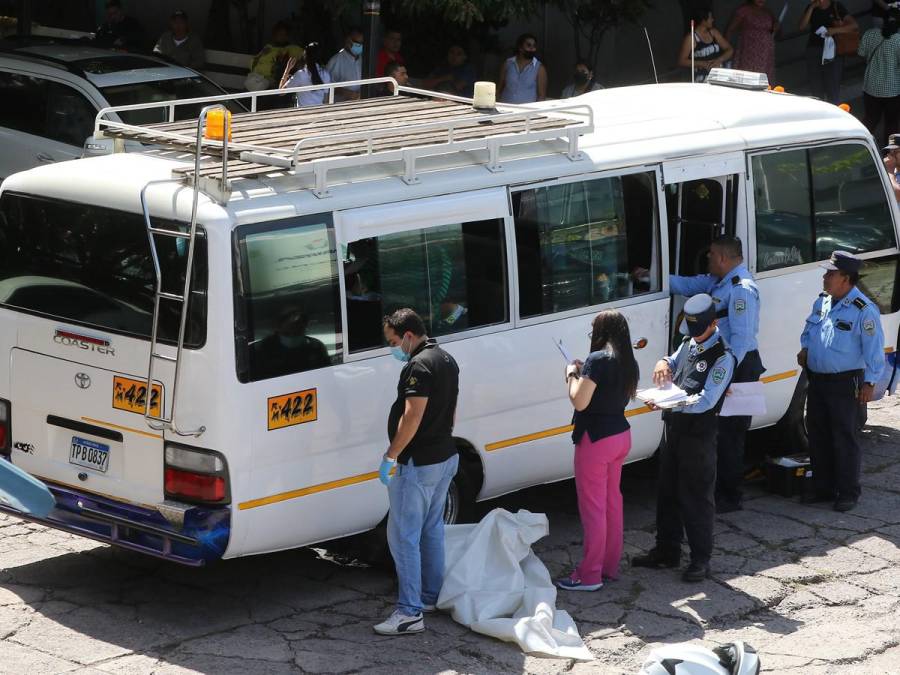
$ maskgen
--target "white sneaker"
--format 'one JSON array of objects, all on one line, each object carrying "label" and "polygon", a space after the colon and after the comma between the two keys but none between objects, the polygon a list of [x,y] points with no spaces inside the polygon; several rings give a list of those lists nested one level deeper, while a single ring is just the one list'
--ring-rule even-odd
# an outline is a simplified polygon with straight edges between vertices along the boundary
[{"label": "white sneaker", "polygon": [[409,616],[405,615],[396,609],[389,618],[383,622],[378,624],[373,627],[375,632],[382,635],[402,635],[422,632],[425,630],[423,614],[419,613],[414,616]]}]

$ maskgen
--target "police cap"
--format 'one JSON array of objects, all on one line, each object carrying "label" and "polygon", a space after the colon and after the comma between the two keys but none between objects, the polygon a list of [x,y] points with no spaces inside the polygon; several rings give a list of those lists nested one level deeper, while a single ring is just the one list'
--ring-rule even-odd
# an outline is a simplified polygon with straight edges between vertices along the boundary
[{"label": "police cap", "polygon": [[685,304],[683,309],[688,332],[693,337],[697,337],[703,334],[716,319],[716,313],[714,304],[712,298],[707,294],[698,294],[691,297]]},{"label": "police cap", "polygon": [[820,263],[820,267],[833,271],[840,271],[848,274],[858,272],[863,262],[851,253],[844,251],[834,251],[828,261]]},{"label": "police cap", "polygon": [[900,134],[891,134],[889,137],[887,146],[883,147],[883,152],[886,153],[894,151],[900,149]]}]

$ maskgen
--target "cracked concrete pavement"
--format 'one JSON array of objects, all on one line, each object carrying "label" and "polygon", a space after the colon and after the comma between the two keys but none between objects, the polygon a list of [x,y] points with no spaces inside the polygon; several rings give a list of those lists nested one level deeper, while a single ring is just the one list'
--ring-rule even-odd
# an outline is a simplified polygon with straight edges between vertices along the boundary
[{"label": "cracked concrete pavement", "polygon": [[[717,517],[714,578],[699,584],[683,584],[675,571],[633,570],[624,562],[622,576],[596,593],[561,594],[557,604],[571,612],[596,659],[589,663],[526,656],[514,646],[471,633],[444,615],[427,616],[425,635],[396,638],[378,637],[370,626],[390,611],[395,590],[392,575],[323,551],[308,549],[230,561],[201,570],[182,568],[0,515],[0,673],[122,673],[398,673],[634,673],[653,645],[693,640],[709,646],[741,639],[758,648],[765,672],[817,675],[900,672],[900,402],[892,397],[872,405],[864,439],[864,493],[858,509],[841,515],[824,506],[807,506],[765,493],[759,485],[750,485],[745,510]],[[553,575],[568,572],[580,551],[580,531],[573,485],[569,482],[524,491],[484,505],[547,512],[552,533],[535,547]],[[654,495],[652,464],[625,469],[626,556],[648,549],[653,543]]]}]

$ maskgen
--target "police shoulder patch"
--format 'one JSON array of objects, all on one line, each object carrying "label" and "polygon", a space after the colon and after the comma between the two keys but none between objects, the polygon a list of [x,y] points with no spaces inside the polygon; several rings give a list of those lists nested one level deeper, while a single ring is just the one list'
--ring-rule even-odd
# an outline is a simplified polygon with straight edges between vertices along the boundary
[{"label": "police shoulder patch", "polygon": [[417,383],[417,378],[414,376],[410,376],[407,381],[407,385],[411,387],[414,387]]},{"label": "police shoulder patch", "polygon": [[862,326],[865,333],[869,335],[874,335],[876,326],[874,320],[868,319],[863,322]]},{"label": "police shoulder patch", "polygon": [[858,297],[854,299],[852,304],[856,306],[858,309],[862,309],[866,307],[867,303],[861,298]]},{"label": "police shoulder patch", "polygon": [[746,301],[742,299],[736,299],[734,306],[736,312],[742,312],[746,310]]},{"label": "police shoulder patch", "polygon": [[711,374],[714,384],[720,384],[723,382],[726,375],[726,370],[723,366],[719,366],[714,368]]},{"label": "police shoulder patch", "polygon": [[708,366],[706,361],[700,361],[698,362],[697,362],[695,367],[697,371],[697,372],[702,373],[706,371]]}]

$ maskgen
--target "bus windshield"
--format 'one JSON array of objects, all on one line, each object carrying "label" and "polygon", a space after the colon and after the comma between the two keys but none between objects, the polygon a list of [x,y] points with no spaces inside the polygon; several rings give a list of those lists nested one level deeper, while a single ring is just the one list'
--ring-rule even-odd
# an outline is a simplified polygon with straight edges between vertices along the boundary
[{"label": "bus windshield", "polygon": [[[156,279],[144,219],[141,215],[77,203],[46,199],[6,192],[0,200],[0,306],[104,330],[145,338],[151,334]],[[206,238],[198,237],[185,345],[199,348],[205,342],[206,306]],[[162,274],[164,291],[181,295],[183,291],[186,252],[185,239],[156,235],[156,243]],[[160,307],[159,337],[163,342],[171,342],[177,338],[180,316],[180,303],[163,300]],[[154,219],[156,227],[185,229],[186,225]]]}]

